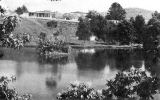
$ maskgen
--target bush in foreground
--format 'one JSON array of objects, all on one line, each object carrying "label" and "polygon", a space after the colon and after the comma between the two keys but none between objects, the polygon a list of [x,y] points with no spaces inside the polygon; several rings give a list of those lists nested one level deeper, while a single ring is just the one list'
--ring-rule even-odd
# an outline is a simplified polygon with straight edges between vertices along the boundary
[{"label": "bush in foreground", "polygon": [[94,88],[88,86],[82,83],[78,84],[70,84],[70,86],[68,86],[66,91],[61,91],[63,92],[59,93],[57,99],[60,100],[76,100],[74,99],[79,100],[83,99],[86,100],[91,100],[89,99],[95,100],[99,99],[99,95],[98,94],[94,89]]},{"label": "bush in foreground", "polygon": [[70,84],[66,91],[62,91],[62,92],[58,94],[57,99],[60,100],[99,100],[106,100],[115,98],[120,99],[118,98],[127,99],[139,98],[146,99],[154,99],[152,95],[156,94],[160,92],[159,88],[160,86],[160,79],[157,77],[152,77],[147,74],[147,71],[143,71],[140,69],[131,69],[126,71],[117,73],[115,78],[112,80],[107,81],[107,83],[105,89],[102,89],[100,93],[97,92],[94,88],[88,87],[82,83],[80,84]]},{"label": "bush in foreground", "polygon": [[18,93],[14,88],[12,89],[8,87],[8,85],[10,82],[14,82],[16,79],[17,78],[13,76],[10,78],[2,76],[0,79],[0,99],[9,100],[31,100],[32,95],[31,94],[27,94],[23,95],[22,96],[18,94]]}]

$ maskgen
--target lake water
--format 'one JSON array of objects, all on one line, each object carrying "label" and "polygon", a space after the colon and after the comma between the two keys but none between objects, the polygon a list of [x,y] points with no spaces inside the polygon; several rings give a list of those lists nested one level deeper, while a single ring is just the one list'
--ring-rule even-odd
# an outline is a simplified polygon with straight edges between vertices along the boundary
[{"label": "lake water", "polygon": [[[15,75],[17,78],[16,82],[13,83],[9,86],[14,87],[18,90],[20,94],[29,93],[33,94],[33,100],[51,100],[56,99],[56,95],[64,89],[71,83],[77,81],[82,82],[87,84],[91,83],[96,89],[101,89],[105,87],[106,81],[115,77],[116,73],[125,70],[129,69],[132,67],[141,68],[141,67],[147,70],[148,74],[153,75],[160,76],[160,66],[159,68],[160,62],[155,60],[155,56],[151,55],[144,55],[142,51],[136,50],[116,50],[108,49],[104,50],[84,49],[86,50],[72,49],[71,54],[67,57],[58,58],[46,57],[42,57],[38,56],[35,52],[35,48],[23,48],[20,50],[16,50],[1,48],[5,53],[5,56],[0,59],[0,75]],[[156,95],[154,100],[159,100],[160,96]]]}]

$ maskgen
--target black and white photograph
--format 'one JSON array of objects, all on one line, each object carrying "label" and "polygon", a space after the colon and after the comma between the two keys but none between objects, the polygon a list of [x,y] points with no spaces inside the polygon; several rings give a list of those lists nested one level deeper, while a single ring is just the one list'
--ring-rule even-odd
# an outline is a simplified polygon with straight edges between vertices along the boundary
[{"label": "black and white photograph", "polygon": [[160,0],[0,0],[0,100],[160,100],[160,19]]}]

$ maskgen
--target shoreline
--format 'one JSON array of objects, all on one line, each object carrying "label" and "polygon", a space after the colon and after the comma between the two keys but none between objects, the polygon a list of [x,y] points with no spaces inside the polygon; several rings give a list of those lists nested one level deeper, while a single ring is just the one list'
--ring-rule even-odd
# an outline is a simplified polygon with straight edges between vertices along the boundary
[{"label": "shoreline", "polygon": [[[109,49],[132,49],[139,48],[143,48],[143,46],[139,46],[137,45],[133,46],[129,45],[105,45],[97,44],[87,45],[83,44],[85,45],[79,44],[75,44],[73,45],[68,45],[72,48],[78,49],[89,48],[99,48],[106,49],[104,48]],[[34,47],[34,48],[38,46],[36,44],[32,45],[34,44],[26,44],[28,45],[24,45],[24,47]],[[3,46],[1,45],[0,45],[1,48]],[[23,47],[22,46],[22,48],[23,48]]]},{"label": "shoreline", "polygon": [[[87,49],[92,48],[99,48],[102,49],[100,48],[105,49],[131,49],[140,48],[144,48],[142,47],[135,46],[125,45],[68,45],[72,48],[78,49],[89,48]],[[35,47],[38,45],[26,45],[23,47]]]}]

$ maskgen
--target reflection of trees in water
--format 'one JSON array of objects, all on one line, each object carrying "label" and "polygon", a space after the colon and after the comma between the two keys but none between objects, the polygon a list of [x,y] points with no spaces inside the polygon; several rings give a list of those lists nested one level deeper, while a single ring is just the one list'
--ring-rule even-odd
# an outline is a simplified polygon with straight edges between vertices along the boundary
[{"label": "reflection of trees in water", "polygon": [[159,62],[160,64],[159,57],[160,56],[158,52],[154,53],[156,52],[144,52],[144,55],[145,67],[149,72],[150,70],[152,77],[154,75],[158,76],[156,75],[160,76],[160,75],[159,72],[160,74]]},{"label": "reflection of trees in water", "polygon": [[[39,54],[38,58],[37,58],[40,65],[40,69],[39,67],[41,73],[48,71],[49,74],[51,70],[51,75],[47,77],[45,81],[46,87],[50,90],[51,90],[57,87],[57,83],[60,79],[61,81],[61,72],[59,70],[59,65],[64,65],[68,63],[69,62],[68,57],[63,57],[55,58],[47,56],[40,56]],[[49,67],[45,65],[50,65],[53,67]]]},{"label": "reflection of trees in water", "polygon": [[116,49],[115,51],[114,49],[115,63],[115,67],[118,69],[123,71],[124,70],[128,69],[132,66],[131,61],[131,55],[129,50],[120,50]]},{"label": "reflection of trees in water", "polygon": [[57,73],[56,75],[53,75],[46,77],[45,84],[48,89],[51,90],[55,89],[57,87],[57,83],[61,80],[61,73]]},{"label": "reflection of trees in water", "polygon": [[78,68],[83,70],[86,69],[99,70],[103,70],[106,65],[108,65],[109,66],[111,70],[115,68],[119,70],[125,70],[129,69],[133,66],[137,68],[140,68],[142,66],[143,58],[143,52],[140,50],[138,50],[134,49],[136,50],[122,49],[102,49],[104,50],[99,50],[94,53],[95,54],[83,53],[79,53],[78,56],[76,56],[75,60],[77,64]]},{"label": "reflection of trees in water", "polygon": [[45,70],[46,63],[47,65],[51,65],[53,67],[48,71],[51,71],[56,74],[58,71],[59,64],[60,65],[64,65],[68,63],[69,62],[68,57],[60,57],[56,58],[48,56],[43,56],[45,55],[41,56],[43,55],[38,55],[37,58],[39,64],[40,64],[39,68],[40,66],[39,70],[40,68],[40,72],[44,72]]},{"label": "reflection of trees in water", "polygon": [[97,51],[97,52],[93,54],[87,53],[79,53],[75,58],[75,60],[79,70],[91,69],[92,70],[100,70],[104,69],[105,65],[106,65],[106,61],[107,57],[105,53],[105,51],[101,50],[103,51]]},{"label": "reflection of trees in water", "polygon": [[126,49],[116,49],[115,51],[114,49],[115,63],[115,67],[118,69],[123,71],[129,69],[133,66],[136,68],[140,68],[142,65],[143,58],[143,54],[141,50],[132,49],[134,50]]},{"label": "reflection of trees in water", "polygon": [[61,65],[64,65],[68,63],[69,62],[68,57],[59,57],[55,58],[51,56],[39,55],[38,58],[38,62],[41,64],[50,64],[59,65],[57,64]]},{"label": "reflection of trees in water", "polygon": [[47,88],[51,90],[57,87],[57,80],[55,80],[55,79],[51,77],[52,78],[46,78],[46,82],[45,83]]}]

